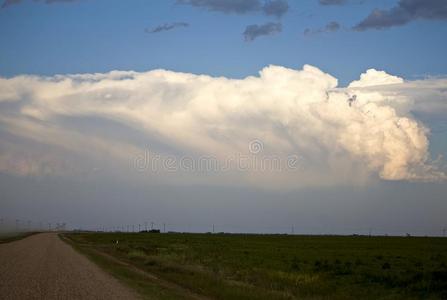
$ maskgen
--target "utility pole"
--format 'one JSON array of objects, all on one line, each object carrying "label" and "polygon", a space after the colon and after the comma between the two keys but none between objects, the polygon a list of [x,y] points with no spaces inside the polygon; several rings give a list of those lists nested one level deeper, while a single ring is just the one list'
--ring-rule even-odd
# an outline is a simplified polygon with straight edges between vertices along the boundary
[{"label": "utility pole", "polygon": [[213,224],[212,228],[212,232],[215,233],[215,225]]},{"label": "utility pole", "polygon": [[167,224],[163,223],[163,232],[166,232],[166,225]]}]

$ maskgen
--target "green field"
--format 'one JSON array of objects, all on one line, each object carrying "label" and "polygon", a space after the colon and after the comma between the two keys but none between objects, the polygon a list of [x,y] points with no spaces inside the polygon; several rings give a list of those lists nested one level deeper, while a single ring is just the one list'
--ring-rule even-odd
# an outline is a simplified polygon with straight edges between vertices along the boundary
[{"label": "green field", "polygon": [[0,244],[5,243],[7,243],[22,239],[29,236],[33,234],[35,234],[35,232],[0,232]]},{"label": "green field", "polygon": [[140,233],[73,233],[65,235],[78,250],[86,254],[98,264],[149,298],[171,299],[175,298],[218,299],[447,299],[447,238],[332,236],[252,235],[232,234],[188,234],[174,233],[162,234]]}]

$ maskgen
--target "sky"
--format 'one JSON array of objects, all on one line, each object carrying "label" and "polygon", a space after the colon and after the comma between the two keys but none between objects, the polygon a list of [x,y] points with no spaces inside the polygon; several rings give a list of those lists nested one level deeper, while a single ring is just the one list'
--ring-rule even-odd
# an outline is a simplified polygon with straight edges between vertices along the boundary
[{"label": "sky", "polygon": [[33,224],[65,222],[72,228],[109,229],[152,222],[158,227],[165,224],[169,230],[206,232],[215,227],[217,231],[284,233],[329,234],[394,234],[439,235],[446,226],[447,169],[444,158],[447,152],[447,2],[440,0],[311,0],[297,1],[275,0],[131,0],[3,0],[0,14],[0,218],[11,227],[18,218],[24,225],[29,219]]}]

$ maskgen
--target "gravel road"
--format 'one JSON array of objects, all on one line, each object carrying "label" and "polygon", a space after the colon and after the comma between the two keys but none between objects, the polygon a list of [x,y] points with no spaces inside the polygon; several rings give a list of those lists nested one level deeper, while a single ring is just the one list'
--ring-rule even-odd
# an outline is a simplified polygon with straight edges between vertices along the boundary
[{"label": "gravel road", "polygon": [[17,241],[0,245],[0,299],[119,299],[139,299],[136,294],[99,268],[64,242],[54,233],[42,233]]}]

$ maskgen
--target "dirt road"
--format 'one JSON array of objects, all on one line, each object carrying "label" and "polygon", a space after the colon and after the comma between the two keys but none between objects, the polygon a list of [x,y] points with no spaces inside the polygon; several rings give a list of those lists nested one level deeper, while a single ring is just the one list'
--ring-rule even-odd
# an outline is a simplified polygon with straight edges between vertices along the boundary
[{"label": "dirt road", "polygon": [[0,299],[139,299],[136,294],[100,269],[86,258],[74,250],[67,244],[59,239],[56,233],[45,233],[31,236],[22,240],[0,245]]}]

